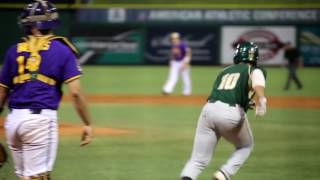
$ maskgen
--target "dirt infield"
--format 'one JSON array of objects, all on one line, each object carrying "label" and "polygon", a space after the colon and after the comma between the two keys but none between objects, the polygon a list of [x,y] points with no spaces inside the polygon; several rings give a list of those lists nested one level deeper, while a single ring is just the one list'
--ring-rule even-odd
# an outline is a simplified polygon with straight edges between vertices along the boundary
[{"label": "dirt infield", "polygon": [[[110,128],[94,127],[94,135],[97,136],[119,136],[132,135],[136,134],[138,130],[128,129]],[[81,126],[79,126],[71,124],[66,124],[64,123],[59,125],[59,132],[60,136],[66,136],[79,135],[80,137],[81,131]]]},{"label": "dirt infield", "polygon": [[[142,95],[133,95],[135,96],[129,95],[87,95],[87,100],[91,103],[97,103],[120,104],[134,104],[157,105],[203,105],[206,101],[207,96],[164,96],[156,95],[158,96],[148,95],[150,96]],[[268,107],[301,108],[311,108],[316,109],[320,108],[320,97],[268,97]],[[64,100],[66,102],[70,101],[70,97],[65,97]]]},{"label": "dirt infield", "polygon": [[[124,136],[128,135],[130,136],[138,133],[138,130],[130,129],[111,128],[94,127],[94,135],[97,136]],[[80,138],[82,128],[81,126],[72,124],[60,123],[59,128],[59,135],[62,136],[79,136]],[[4,135],[4,131],[3,127],[4,121],[3,119],[0,119],[0,137],[3,137]]]}]

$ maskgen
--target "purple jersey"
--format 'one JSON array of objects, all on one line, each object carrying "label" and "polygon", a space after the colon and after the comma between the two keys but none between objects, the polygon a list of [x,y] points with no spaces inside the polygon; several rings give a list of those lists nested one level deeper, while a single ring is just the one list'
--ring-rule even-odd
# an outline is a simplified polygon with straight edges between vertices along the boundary
[{"label": "purple jersey", "polygon": [[[62,83],[71,81],[74,79],[79,78],[81,74],[81,70],[74,52],[68,46],[72,47],[65,38],[51,38],[46,45],[45,49],[38,50],[38,53],[34,54],[26,48],[27,41],[25,42],[19,43],[13,46],[7,51],[2,70],[0,74],[0,85],[10,89],[8,102],[9,108],[22,109],[50,109],[57,110],[62,96]],[[38,55],[39,63],[36,65],[32,57]]]},{"label": "purple jersey", "polygon": [[187,51],[188,46],[183,42],[182,42],[180,43],[178,44],[180,45],[173,45],[171,49],[171,53],[173,60],[177,61],[181,61],[185,58]]}]

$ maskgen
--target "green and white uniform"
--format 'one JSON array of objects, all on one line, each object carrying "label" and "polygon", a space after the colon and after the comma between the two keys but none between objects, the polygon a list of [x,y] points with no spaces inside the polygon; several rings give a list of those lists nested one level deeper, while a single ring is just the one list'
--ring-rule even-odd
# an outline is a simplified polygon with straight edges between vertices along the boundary
[{"label": "green and white uniform", "polygon": [[[249,64],[237,64],[228,67],[223,70],[219,75],[216,80],[210,96],[209,95],[208,101],[211,102],[220,101],[228,104],[232,106],[239,105],[244,108],[246,112],[249,106],[249,103],[255,92],[252,89],[252,83],[250,77],[251,72],[259,67],[252,66]],[[266,77],[266,74],[264,70],[259,68],[263,73],[264,77]]]},{"label": "green and white uniform", "polygon": [[253,138],[249,123],[247,119],[246,112],[249,106],[249,102],[253,94],[252,88],[257,85],[265,87],[265,72],[259,68],[246,63],[240,63],[225,68],[218,76],[214,84],[212,92],[208,99],[208,103],[204,106],[199,118],[195,138],[192,155],[182,172],[180,177],[188,177],[194,180],[198,177],[202,170],[207,166],[211,159],[213,152],[220,137],[223,137],[235,146],[235,150],[228,160],[219,170],[229,179],[236,173],[249,156],[253,148]]}]

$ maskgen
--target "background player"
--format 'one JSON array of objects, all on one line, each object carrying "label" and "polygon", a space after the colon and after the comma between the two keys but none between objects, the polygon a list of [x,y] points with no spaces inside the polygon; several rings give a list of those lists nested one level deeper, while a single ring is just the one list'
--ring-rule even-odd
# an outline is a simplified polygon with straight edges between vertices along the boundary
[{"label": "background player", "polygon": [[51,3],[43,0],[37,0],[26,6],[20,18],[20,23],[28,36],[24,38],[21,42],[11,47],[7,52],[2,70],[0,74],[0,107],[3,107],[8,96],[8,105],[10,110],[5,123],[7,142],[12,154],[15,166],[17,176],[21,179],[46,180],[50,179],[49,171],[52,171],[56,156],[58,139],[57,118],[57,111],[62,95],[61,87],[63,83],[67,83],[74,102],[75,107],[85,125],[84,127],[81,145],[85,145],[91,143],[92,135],[91,120],[87,108],[86,103],[80,90],[80,80],[81,70],[76,57],[77,51],[66,38],[56,36],[52,35],[52,29],[58,26],[59,23],[57,10]]},{"label": "background player", "polygon": [[234,64],[224,69],[218,76],[214,84],[212,92],[208,99],[208,103],[204,106],[199,119],[196,132],[192,155],[190,160],[185,166],[181,174],[182,180],[195,180],[201,172],[208,164],[212,156],[212,154],[220,137],[223,137],[235,146],[235,150],[226,163],[214,175],[214,180],[230,180],[231,176],[235,174],[250,155],[253,147],[253,139],[250,127],[246,114],[250,99],[249,97],[254,91],[257,97],[256,106],[256,116],[263,116],[266,112],[266,99],[264,95],[265,81],[265,76],[262,70],[255,65],[258,59],[258,47],[252,43],[247,42],[238,45],[236,51],[234,59]]},{"label": "background player", "polygon": [[163,88],[163,94],[167,95],[172,93],[177,82],[179,77],[179,74],[181,74],[184,86],[183,89],[183,95],[191,95],[192,87],[191,88],[190,68],[190,64],[192,53],[191,48],[187,46],[187,44],[181,40],[180,34],[176,32],[172,32],[170,36],[171,42],[172,43],[171,54],[170,66],[169,75],[167,80]]},{"label": "background player", "polygon": [[286,90],[288,90],[292,81],[294,82],[299,90],[301,90],[303,86],[297,75],[297,68],[303,64],[303,59],[300,54],[298,49],[292,46],[293,45],[289,42],[286,42],[288,43],[284,44],[284,56],[288,63],[287,62],[288,73],[288,77],[285,85],[283,89]]}]

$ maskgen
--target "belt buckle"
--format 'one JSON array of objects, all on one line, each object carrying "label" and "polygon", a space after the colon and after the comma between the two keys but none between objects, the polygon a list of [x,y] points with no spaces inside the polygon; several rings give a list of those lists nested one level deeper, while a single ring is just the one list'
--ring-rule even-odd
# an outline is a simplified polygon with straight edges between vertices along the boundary
[{"label": "belt buckle", "polygon": [[29,109],[31,114],[41,114],[42,109]]}]

